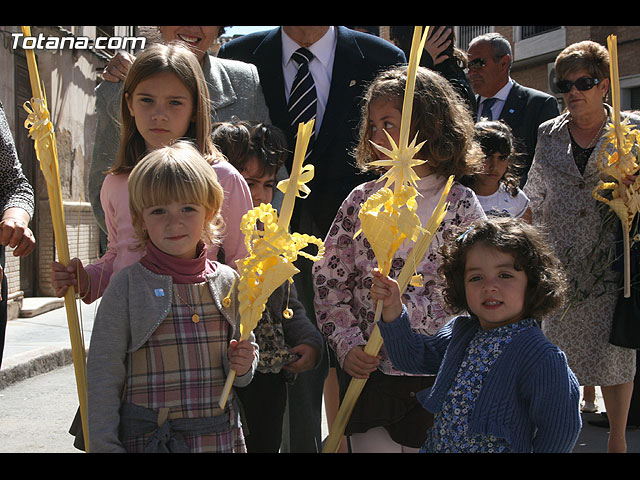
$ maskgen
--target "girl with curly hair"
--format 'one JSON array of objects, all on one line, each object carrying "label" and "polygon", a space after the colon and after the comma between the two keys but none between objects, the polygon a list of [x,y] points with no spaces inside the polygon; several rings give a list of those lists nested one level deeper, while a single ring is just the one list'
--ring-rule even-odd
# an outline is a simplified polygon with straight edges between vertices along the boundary
[{"label": "girl with curly hair", "polygon": [[506,218],[480,221],[443,247],[443,260],[440,272],[446,281],[443,297],[450,311],[464,314],[456,317],[432,337],[412,331],[396,281],[374,272],[371,298],[383,301],[382,318],[379,324],[384,343],[395,368],[414,374],[438,374],[433,388],[416,393],[424,408],[434,414],[434,423],[422,448],[423,452],[519,452],[571,452],[581,429],[579,406],[580,394],[578,382],[568,365],[565,354],[548,340],[539,327],[537,319],[562,306],[567,284],[561,265],[548,248],[539,230],[519,219]]}]

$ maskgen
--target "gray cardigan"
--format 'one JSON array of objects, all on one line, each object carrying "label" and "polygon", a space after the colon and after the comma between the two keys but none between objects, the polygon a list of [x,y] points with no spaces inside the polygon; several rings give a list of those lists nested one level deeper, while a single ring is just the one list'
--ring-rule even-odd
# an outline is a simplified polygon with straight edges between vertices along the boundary
[{"label": "gray cardigan", "polygon": [[[167,275],[154,274],[138,262],[125,268],[113,276],[99,306],[92,332],[87,364],[88,421],[89,428],[90,452],[123,451],[118,435],[121,402],[126,379],[126,364],[128,355],[137,350],[147,341],[169,312],[172,301],[172,278]],[[232,286],[237,273],[228,266],[216,262],[216,271],[207,278],[214,301],[231,328],[232,338],[240,339],[239,318],[237,295],[233,295],[230,307],[223,307],[222,302]],[[252,333],[249,339],[256,348],[252,367],[245,375],[235,377],[234,386],[247,386],[251,381],[258,362],[258,350]],[[224,369],[228,372],[228,361],[225,357]]]},{"label": "gray cardigan", "polygon": [[[203,73],[208,85],[212,108],[212,122],[236,119],[270,124],[270,120],[256,67],[251,64],[205,55],[203,65]],[[96,89],[96,131],[88,184],[89,197],[96,220],[103,231],[107,231],[100,199],[100,193],[106,170],[113,165],[118,151],[120,132],[120,107],[122,95],[123,82],[103,81]]]},{"label": "gray cardigan", "polygon": [[0,101],[0,218],[7,209],[14,207],[19,207],[26,211],[32,219],[34,212],[34,193],[31,185],[23,172],[21,163],[17,153],[14,140],[12,136],[2,103]]}]

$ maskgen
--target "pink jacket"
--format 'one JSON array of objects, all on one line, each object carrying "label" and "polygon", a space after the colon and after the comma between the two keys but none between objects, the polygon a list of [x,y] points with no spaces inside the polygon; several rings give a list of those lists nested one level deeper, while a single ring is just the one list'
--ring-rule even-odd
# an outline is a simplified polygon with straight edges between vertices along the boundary
[{"label": "pink jacket", "polygon": [[[108,231],[108,250],[96,263],[85,266],[90,278],[90,293],[84,297],[84,303],[91,303],[102,296],[112,275],[123,268],[136,262],[143,256],[143,251],[131,249],[137,245],[129,208],[128,181],[128,174],[106,175],[101,191],[101,201],[105,214],[105,220]],[[232,165],[225,161],[219,161],[212,166],[224,191],[224,198],[221,211],[225,224],[224,236],[222,246],[225,256],[225,263],[236,269],[235,260],[246,257],[247,252],[240,229],[241,217],[253,207],[250,191],[243,177]],[[219,247],[209,247],[208,258],[217,260]]]}]

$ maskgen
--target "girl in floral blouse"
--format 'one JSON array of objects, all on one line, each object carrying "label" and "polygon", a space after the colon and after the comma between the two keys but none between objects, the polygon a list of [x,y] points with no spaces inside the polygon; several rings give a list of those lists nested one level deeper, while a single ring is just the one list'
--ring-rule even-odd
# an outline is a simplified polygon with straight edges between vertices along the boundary
[{"label": "girl in floral blouse", "polygon": [[[366,354],[363,350],[374,327],[375,304],[369,293],[377,261],[365,235],[353,236],[360,228],[358,214],[364,201],[383,186],[383,182],[370,181],[355,188],[343,202],[325,240],[326,253],[323,259],[314,265],[315,306],[318,325],[336,355],[342,370],[338,369],[342,397],[350,378],[369,378],[344,432],[350,436],[351,451],[382,452],[414,451],[422,445],[427,427],[432,423],[432,417],[416,402],[414,393],[431,385],[435,377],[409,375],[394,369],[383,346],[377,358]],[[444,189],[447,178],[452,174],[457,179],[480,170],[482,163],[482,152],[473,141],[474,123],[465,106],[445,79],[427,69],[419,68],[417,72],[410,139],[418,134],[417,143],[427,141],[416,157],[428,162],[413,168],[418,176],[417,212],[423,226],[427,223]],[[425,281],[421,287],[409,286],[403,296],[412,326],[417,332],[434,335],[448,320],[436,293],[438,280],[437,271],[440,264],[439,248],[446,240],[451,227],[468,225],[485,215],[473,192],[455,181],[447,198],[449,205],[447,213],[424,258],[415,268]],[[361,122],[360,141],[355,151],[356,160],[363,171],[375,169],[371,162],[385,157],[371,142],[390,149],[384,130],[398,143],[406,78],[406,66],[379,74],[366,93]],[[398,249],[392,262],[390,276],[396,279],[412,247],[411,242],[407,242]]]}]

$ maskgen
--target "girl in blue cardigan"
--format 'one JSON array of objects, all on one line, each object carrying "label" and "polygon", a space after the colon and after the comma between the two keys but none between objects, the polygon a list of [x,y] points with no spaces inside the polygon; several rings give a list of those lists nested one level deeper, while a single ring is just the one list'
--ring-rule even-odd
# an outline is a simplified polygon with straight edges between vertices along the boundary
[{"label": "girl in blue cardigan", "polygon": [[579,384],[568,366],[564,353],[546,339],[535,320],[562,306],[566,287],[562,267],[545,244],[541,233],[534,227],[519,219],[494,219],[479,221],[453,241],[444,245],[442,251],[444,258],[440,270],[445,282],[443,297],[453,313],[469,312],[453,319],[432,337],[412,332],[397,282],[374,271],[371,298],[383,301],[382,318],[379,324],[385,346],[394,366],[409,373],[438,374],[434,386],[418,393],[419,400],[435,417],[421,452],[571,452],[581,429]]}]

